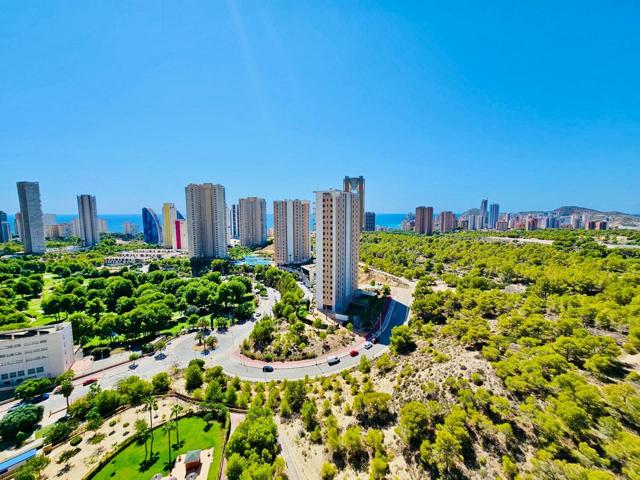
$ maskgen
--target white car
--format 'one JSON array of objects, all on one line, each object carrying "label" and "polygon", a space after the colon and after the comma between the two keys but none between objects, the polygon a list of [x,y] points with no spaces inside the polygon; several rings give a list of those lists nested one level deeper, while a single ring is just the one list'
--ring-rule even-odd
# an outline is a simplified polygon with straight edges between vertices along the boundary
[{"label": "white car", "polygon": [[333,355],[334,356],[329,356],[327,359],[327,364],[330,365],[336,364],[340,362],[340,360],[337,356]]},{"label": "white car", "polygon": [[366,341],[363,346],[364,346],[365,349],[369,349],[372,348],[373,344],[369,341]]}]

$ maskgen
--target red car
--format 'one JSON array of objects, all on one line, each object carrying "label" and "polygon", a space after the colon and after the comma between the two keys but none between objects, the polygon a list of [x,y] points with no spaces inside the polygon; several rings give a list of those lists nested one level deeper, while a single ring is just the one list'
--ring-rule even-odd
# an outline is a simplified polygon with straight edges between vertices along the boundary
[{"label": "red car", "polygon": [[349,354],[352,357],[354,357],[358,355],[359,353],[358,351],[354,349],[355,350],[351,350]]},{"label": "red car", "polygon": [[98,381],[97,378],[89,378],[85,380],[84,380],[82,384],[83,386],[87,386],[97,382]]}]

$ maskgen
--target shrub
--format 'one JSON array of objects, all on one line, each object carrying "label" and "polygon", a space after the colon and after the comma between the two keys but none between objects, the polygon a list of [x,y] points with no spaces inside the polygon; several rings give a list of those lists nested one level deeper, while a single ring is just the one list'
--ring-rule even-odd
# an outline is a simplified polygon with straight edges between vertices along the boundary
[{"label": "shrub", "polygon": [[75,446],[79,445],[82,441],[82,437],[80,436],[74,436],[70,441],[70,445],[75,447]]},{"label": "shrub", "polygon": [[108,425],[111,427],[115,426],[117,422],[114,418],[113,420],[110,421]]}]

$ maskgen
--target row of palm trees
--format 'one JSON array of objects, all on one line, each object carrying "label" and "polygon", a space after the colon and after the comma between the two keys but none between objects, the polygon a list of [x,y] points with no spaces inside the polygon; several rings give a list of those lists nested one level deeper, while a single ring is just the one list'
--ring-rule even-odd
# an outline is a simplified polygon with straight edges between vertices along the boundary
[{"label": "row of palm trees", "polygon": [[[158,403],[156,398],[152,396],[148,396],[143,400],[144,409],[149,412],[149,423],[142,419],[136,420],[135,427],[137,438],[144,443],[145,449],[145,462],[153,458],[154,439],[153,430],[153,412],[158,409]],[[169,420],[165,422],[162,428],[162,433],[167,436],[168,442],[168,449],[169,461],[168,465],[171,465],[172,460],[171,443],[171,433],[175,428],[176,432],[176,444],[180,447],[179,430],[179,424],[178,420],[184,409],[180,404],[173,404],[171,410]],[[149,448],[147,446],[147,440],[151,440]],[[163,419],[166,417],[163,414]]]}]

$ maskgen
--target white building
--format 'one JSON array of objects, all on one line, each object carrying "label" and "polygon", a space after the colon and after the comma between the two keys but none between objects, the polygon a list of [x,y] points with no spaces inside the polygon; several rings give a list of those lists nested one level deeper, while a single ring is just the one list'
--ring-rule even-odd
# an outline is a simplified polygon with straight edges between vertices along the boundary
[{"label": "white building", "polygon": [[20,229],[20,233],[25,253],[41,254],[45,253],[45,235],[39,186],[39,182],[18,182],[17,186],[21,216]]},{"label": "white building", "polygon": [[66,322],[43,327],[22,329],[4,332],[0,332],[0,389],[12,388],[29,378],[42,377],[56,377],[68,370],[74,362],[74,358],[72,328],[70,323]]},{"label": "white building", "polygon": [[124,234],[134,236],[138,234],[139,232],[139,227],[138,225],[131,222],[124,222],[123,225]]},{"label": "white building", "polygon": [[357,193],[332,190],[316,192],[316,235],[316,286],[315,291],[317,308],[340,312],[345,311],[358,288],[359,241],[361,228],[360,221],[360,197]]},{"label": "white building", "polygon": [[188,246],[190,256],[200,258],[223,258],[227,256],[226,228],[226,209],[225,190],[223,186],[209,183],[202,184],[189,184],[185,189],[187,212]]},{"label": "white building", "polygon": [[77,195],[77,200],[79,216],[79,233],[84,246],[93,246],[99,243],[100,238],[98,226],[97,209],[96,200],[95,196],[87,194]]}]

